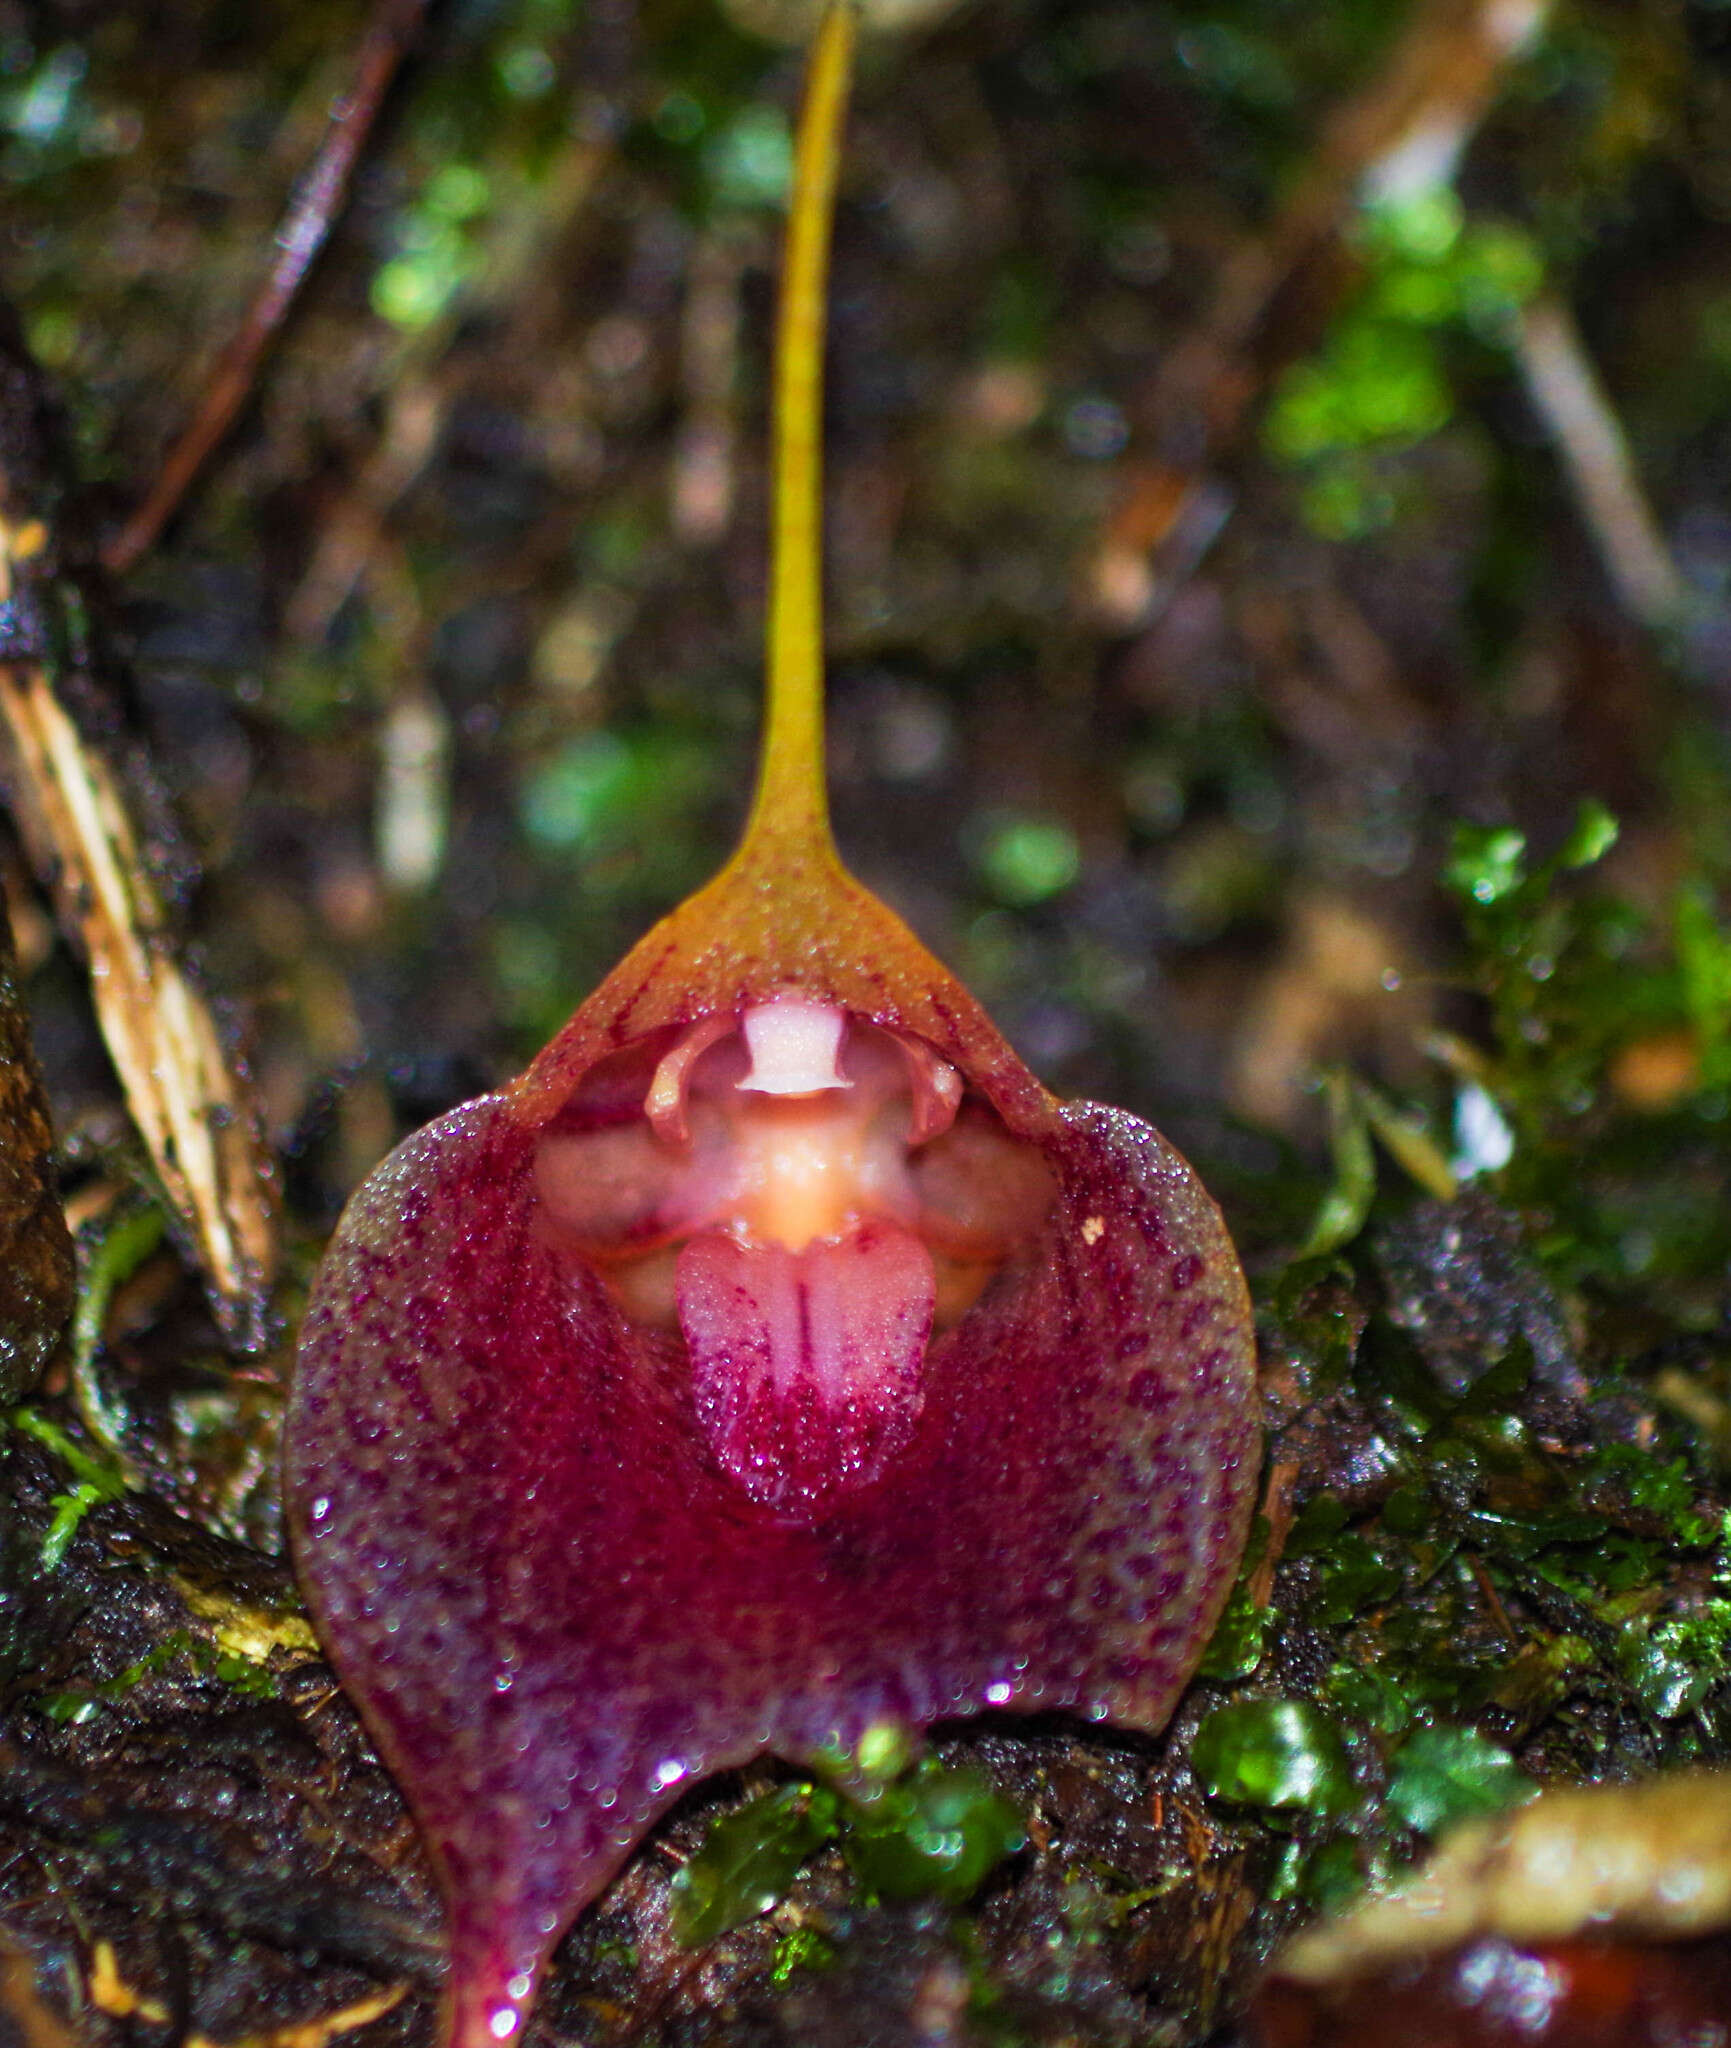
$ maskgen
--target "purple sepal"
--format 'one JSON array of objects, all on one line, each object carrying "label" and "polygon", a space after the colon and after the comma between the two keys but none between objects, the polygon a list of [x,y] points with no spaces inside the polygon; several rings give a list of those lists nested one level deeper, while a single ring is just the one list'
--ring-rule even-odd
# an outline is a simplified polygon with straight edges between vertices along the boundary
[{"label": "purple sepal", "polygon": [[1042,1150],[1061,1190],[1046,1223],[927,1356],[918,1423],[877,1477],[804,1527],[753,1501],[712,1459],[697,1420],[682,1342],[627,1324],[596,1277],[559,1247],[540,1219],[530,1174],[534,1137],[499,1096],[467,1104],[407,1140],[357,1192],[325,1262],[308,1315],[286,1433],[288,1503],[297,1558],[323,1641],[416,1812],[445,1880],[453,1944],[448,2040],[472,2048],[514,2037],[551,1949],[652,1823],[694,1780],[767,1751],[806,1760],[886,1720],[917,1726],[986,1709],[1063,1709],[1149,1731],[1162,1726],[1204,1646],[1242,1550],[1258,1454],[1249,1303],[1217,1210],[1186,1165],[1147,1124],[1106,1107],[1069,1105]]}]

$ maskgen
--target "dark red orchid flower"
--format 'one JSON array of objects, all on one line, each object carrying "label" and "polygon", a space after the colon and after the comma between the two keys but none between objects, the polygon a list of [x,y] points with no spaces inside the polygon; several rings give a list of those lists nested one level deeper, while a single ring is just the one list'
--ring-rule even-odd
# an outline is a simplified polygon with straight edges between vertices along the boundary
[{"label": "dark red orchid flower", "polygon": [[306,1321],[287,1435],[287,1487],[296,1558],[323,1642],[411,1803],[442,1875],[451,1920],[446,2042],[476,2048],[515,2036],[552,1946],[657,1818],[695,1779],[770,1751],[797,1762],[857,1751],[867,1732],[995,1709],[1064,1709],[1150,1732],[1164,1724],[1220,1610],[1243,1544],[1256,1463],[1250,1319],[1243,1281],[1216,1207],[1151,1127],[1113,1109],[1055,1102],[1007,1047],[972,998],[837,861],[823,799],[816,442],[825,256],[852,25],[837,7],[819,36],[801,138],[778,350],[776,551],[767,732],[756,806],[734,861],[636,947],[514,1086],[461,1107],[406,1141],[356,1193],[325,1261]]}]

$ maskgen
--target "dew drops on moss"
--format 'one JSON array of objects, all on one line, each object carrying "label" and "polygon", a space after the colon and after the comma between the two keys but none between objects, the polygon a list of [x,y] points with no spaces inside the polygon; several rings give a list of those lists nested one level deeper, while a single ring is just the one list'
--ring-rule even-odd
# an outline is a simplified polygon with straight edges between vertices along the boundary
[{"label": "dew drops on moss", "polygon": [[1342,1732],[1334,1719],[1305,1701],[1276,1699],[1233,1702],[1216,1709],[1200,1726],[1193,1745],[1192,1764],[1209,1795],[1230,1802],[1271,1809],[1293,1809],[1322,1815],[1344,1811],[1356,1796]]}]

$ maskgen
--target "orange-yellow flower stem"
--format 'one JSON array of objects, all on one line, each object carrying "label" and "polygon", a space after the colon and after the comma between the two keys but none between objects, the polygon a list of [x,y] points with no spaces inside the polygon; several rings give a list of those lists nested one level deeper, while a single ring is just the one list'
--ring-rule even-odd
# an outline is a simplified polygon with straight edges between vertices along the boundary
[{"label": "orange-yellow flower stem", "polygon": [[832,0],[813,46],[799,131],[778,320],[774,401],[774,495],[766,718],[757,783],[741,856],[772,841],[782,856],[835,859],[828,818],[824,742],[824,668],[822,597],[822,399],[829,247],[855,31],[852,0]]},{"label": "orange-yellow flower stem", "polygon": [[516,1114],[532,1128],[554,1114],[596,1060],[661,1030],[670,1044],[706,1019],[732,1021],[743,1009],[796,993],[924,1044],[938,1060],[971,1076],[1018,1136],[1051,1130],[1057,1106],[1003,1043],[980,1007],[891,911],[844,870],[830,832],[825,779],[821,529],[821,403],[828,249],[854,31],[853,7],[833,0],[813,47],[796,156],[796,176],[783,274],[775,384],[775,472],[767,702],[758,779],[745,834],[723,871],[645,934],[513,1090]]}]

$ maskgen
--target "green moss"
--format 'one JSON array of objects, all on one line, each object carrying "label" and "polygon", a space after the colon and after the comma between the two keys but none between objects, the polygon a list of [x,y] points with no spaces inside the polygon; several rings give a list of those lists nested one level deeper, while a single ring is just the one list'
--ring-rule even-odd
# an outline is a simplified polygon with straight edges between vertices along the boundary
[{"label": "green moss", "polygon": [[1209,1795],[1235,1804],[1324,1815],[1338,1813],[1354,1803],[1357,1796],[1342,1732],[1332,1717],[1305,1701],[1286,1699],[1236,1701],[1216,1709],[1199,1727],[1192,1748],[1192,1765]]},{"label": "green moss", "polygon": [[770,1910],[785,1894],[803,1863],[837,1833],[840,1800],[829,1790],[804,1782],[780,1787],[714,1822],[701,1848],[679,1871],[672,1890],[673,1924],[677,1937],[688,1946],[704,1946],[737,1926]]},{"label": "green moss", "polygon": [[908,1899],[930,1897],[960,1902],[971,1896],[995,1866],[1022,1847],[1027,1835],[1019,1813],[979,1773],[926,1758],[903,1777],[845,1812],[840,1844],[851,1869],[869,1891],[885,1897]]},{"label": "green moss", "polygon": [[1716,1598],[1649,1627],[1637,1620],[1619,1640],[1619,1665],[1648,1712],[1661,1721],[1673,1721],[1699,1711],[1709,1695],[1731,1672],[1731,1601]]},{"label": "green moss", "polygon": [[83,1448],[47,1415],[29,1406],[13,1410],[8,1418],[12,1427],[50,1450],[72,1470],[74,1485],[54,1497],[52,1519],[41,1548],[41,1569],[51,1572],[59,1567],[87,1512],[101,1502],[120,1498],[126,1490],[126,1476],[113,1456],[105,1452],[94,1453]]},{"label": "green moss", "polygon": [[[1456,832],[1443,880],[1460,924],[1460,980],[1483,1001],[1480,1037],[1439,1044],[1439,1083],[1460,1101],[1478,1090],[1508,1137],[1506,1150],[1450,1165],[1470,1194],[1434,1190],[1415,1214],[1425,1172],[1379,1173],[1364,1083],[1343,1069],[1329,1080],[1335,1164],[1318,1216],[1331,1227],[1264,1285],[1265,1338],[1324,1415],[1345,1417],[1343,1479],[1303,1496],[1286,1534],[1256,1661],[1215,1659],[1215,1682],[1278,1674],[1283,1698],[1229,1702],[1203,1721],[1192,1760],[1207,1789],[1259,1826],[1276,1852],[1271,1896],[1332,1906],[1459,1821],[1526,1797],[1543,1776],[1594,1776],[1608,1752],[1710,1757],[1723,1749],[1731,1684],[1731,1571],[1711,1377],[1700,1366],[1654,1371],[1642,1347],[1688,1323],[1691,1297],[1731,1257],[1717,1063],[1731,1012],[1731,971],[1717,891],[1703,874],[1686,875],[1668,907],[1636,909],[1603,880],[1616,821],[1589,802],[1548,855],[1510,825],[1481,823]],[[1669,1048],[1669,1096],[1655,1106],[1632,1092],[1618,1064],[1647,1038]],[[1421,1136],[1439,1121],[1435,1099],[1381,1106]],[[1320,1478],[1329,1453],[1301,1435],[1300,1470]],[[1654,1406],[1655,1381],[1676,1386],[1671,1422]],[[1391,1243],[1429,1248],[1392,1260]]]},{"label": "green moss", "polygon": [[1272,1609],[1256,1602],[1243,1584],[1234,1589],[1197,1671],[1202,1679],[1216,1683],[1232,1683],[1252,1677],[1262,1661],[1273,1620]]},{"label": "green moss", "polygon": [[251,1699],[266,1700],[277,1698],[278,1687],[269,1669],[252,1660],[220,1648],[184,1630],[173,1630],[162,1638],[146,1653],[111,1678],[93,1686],[62,1689],[40,1695],[35,1704],[51,1721],[78,1726],[95,1718],[103,1707],[124,1700],[145,1680],[184,1660],[201,1676],[212,1678]]},{"label": "green moss", "polygon": [[71,1368],[75,1403],[84,1426],[117,1459],[126,1427],[125,1408],[108,1396],[96,1367],[103,1329],[115,1293],[160,1246],[167,1228],[163,1209],[137,1199],[122,1203],[99,1222],[80,1231],[78,1239],[79,1286],[71,1330]]},{"label": "green moss", "polygon": [[1533,1796],[1538,1787],[1517,1768],[1507,1751],[1470,1728],[1437,1725],[1417,1728],[1395,1754],[1386,1793],[1387,1805],[1400,1820],[1421,1834],[1434,1835],[1463,1819],[1500,1810]]},{"label": "green moss", "polygon": [[777,1940],[770,1971],[771,1981],[777,1984],[785,1983],[796,1971],[826,1969],[835,1961],[835,1950],[830,1940],[816,1928],[801,1925]]},{"label": "green moss", "polygon": [[1328,1546],[1321,1560],[1320,1582],[1305,1603],[1306,1617],[1321,1627],[1346,1622],[1389,1601],[1402,1588],[1403,1572],[1386,1561],[1369,1538],[1350,1531]]},{"label": "green moss", "polygon": [[1375,1193],[1376,1175],[1368,1119],[1348,1076],[1338,1071],[1329,1075],[1325,1083],[1330,1116],[1333,1179],[1317,1210],[1307,1238],[1297,1256],[1302,1260],[1321,1258],[1355,1239],[1365,1225]]},{"label": "green moss", "polygon": [[[713,1823],[701,1847],[679,1872],[673,1887],[674,1928],[681,1942],[700,1947],[776,1906],[786,1894],[803,1864],[821,1848],[836,1843],[862,1889],[873,1896],[965,1902],[999,1863],[1022,1847],[1027,1836],[1021,1817],[981,1773],[964,1766],[947,1766],[927,1754],[913,1762],[900,1732],[888,1730],[853,1757],[836,1756],[827,1766],[848,1789],[801,1780],[758,1797]],[[787,1970],[808,1958],[801,1947]]]}]

